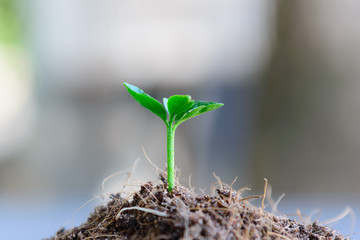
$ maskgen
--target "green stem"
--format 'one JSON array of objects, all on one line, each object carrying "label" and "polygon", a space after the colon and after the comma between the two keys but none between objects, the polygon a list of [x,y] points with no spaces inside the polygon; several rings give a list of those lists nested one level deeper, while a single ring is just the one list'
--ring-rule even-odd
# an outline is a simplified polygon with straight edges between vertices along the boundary
[{"label": "green stem", "polygon": [[168,191],[171,192],[174,186],[175,178],[174,159],[174,141],[176,125],[174,127],[171,120],[170,122],[167,126],[167,169],[168,187]]}]

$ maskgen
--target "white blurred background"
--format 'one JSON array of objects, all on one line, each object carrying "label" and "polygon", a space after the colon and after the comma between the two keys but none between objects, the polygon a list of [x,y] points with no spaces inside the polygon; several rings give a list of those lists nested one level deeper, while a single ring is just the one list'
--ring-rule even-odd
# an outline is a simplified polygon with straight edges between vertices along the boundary
[{"label": "white blurred background", "polygon": [[[360,130],[360,67],[360,3],[356,1],[282,1],[240,0],[126,1],[0,0],[0,232],[4,239],[39,239],[50,236],[61,226],[71,227],[85,221],[92,205],[83,208],[72,218],[73,213],[85,202],[101,192],[101,181],[113,173],[132,166],[137,158],[141,160],[132,178],[144,181],[156,179],[155,169],[147,162],[141,147],[158,167],[165,168],[166,156],[166,135],[162,121],[136,103],[121,84],[125,81],[137,85],[159,100],[174,94],[190,94],[194,99],[223,102],[226,106],[182,124],[176,132],[175,163],[181,171],[177,173],[182,184],[187,186],[190,173],[192,186],[210,191],[214,171],[225,182],[230,183],[238,176],[236,187],[252,187],[254,193],[262,193],[264,176],[270,180],[275,200],[285,191],[286,197],[280,202],[279,210],[290,215],[298,208],[307,216],[317,207],[323,211],[313,217],[325,223],[350,206],[356,214],[360,214]],[[353,239],[359,238],[360,224],[352,228],[353,218],[351,214],[330,225],[344,234],[354,233]],[[108,191],[115,192],[122,189],[122,178],[116,177],[106,185]]]}]

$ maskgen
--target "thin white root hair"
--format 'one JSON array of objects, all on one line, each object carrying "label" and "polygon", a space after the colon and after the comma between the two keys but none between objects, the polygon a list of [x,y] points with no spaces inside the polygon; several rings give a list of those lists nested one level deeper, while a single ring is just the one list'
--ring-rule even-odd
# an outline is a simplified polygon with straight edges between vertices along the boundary
[{"label": "thin white root hair", "polygon": [[130,179],[134,173],[137,166],[140,161],[140,160],[141,159],[137,158],[134,163],[134,164],[130,173],[128,173],[128,175],[126,179],[124,186],[123,184],[123,190],[122,190],[124,193],[126,186],[128,186],[128,183]]},{"label": "thin white root hair", "polygon": [[192,175],[192,173],[190,173],[189,176],[189,181],[188,185],[189,183],[189,188],[192,189],[191,181]]},{"label": "thin white root hair", "polygon": [[98,195],[94,197],[87,201],[82,205],[74,212],[72,216],[72,220],[71,221],[73,222],[75,216],[80,210],[91,202],[95,200],[96,199],[100,198],[102,195]]},{"label": "thin white root hair", "polygon": [[300,209],[296,209],[296,214],[298,218],[299,218],[301,222],[305,222],[305,221],[301,212]]},{"label": "thin white root hair", "polygon": [[244,187],[240,189],[235,192],[240,195],[244,192],[247,191],[251,191],[251,188],[245,187]]},{"label": "thin white root hair", "polygon": [[115,176],[127,171],[130,171],[128,170],[132,169],[130,173],[128,173],[128,176],[124,185],[123,190],[128,184],[128,182],[134,172],[137,165],[140,160],[141,159],[136,159],[132,168],[127,168],[116,172],[110,175],[103,180],[101,186],[102,191],[109,196],[111,194],[107,192],[105,188],[105,184],[107,181]]},{"label": "thin white root hair", "polygon": [[110,195],[105,189],[105,183],[110,179],[117,175],[126,171],[130,169],[131,168],[126,168],[128,169],[124,169],[114,173],[105,178],[102,182],[101,187],[102,191],[108,195]]},{"label": "thin white root hair", "polygon": [[230,186],[231,190],[233,189],[233,185],[236,181],[238,177],[237,175],[232,182]]},{"label": "thin white root hair", "polygon": [[284,193],[281,195],[280,196],[274,204],[274,206],[272,206],[272,213],[273,215],[279,210],[277,209],[280,202],[284,197],[285,195],[285,193]]},{"label": "thin white root hair", "polygon": [[217,180],[219,184],[220,188],[224,188],[223,187],[220,177],[218,176],[213,172],[213,175]]},{"label": "thin white root hair", "polygon": [[264,207],[264,203],[266,195],[267,189],[268,181],[265,177],[264,179],[265,183],[263,196],[261,208],[261,214],[263,214]]},{"label": "thin white root hair", "polygon": [[130,210],[137,210],[150,213],[156,215],[163,217],[168,217],[169,215],[163,212],[162,212],[155,210],[147,208],[137,207],[127,207],[129,208],[124,208],[120,210],[115,219],[117,220],[119,219],[122,212]]},{"label": "thin white root hair", "polygon": [[[175,181],[177,181],[179,179],[181,179],[182,175],[182,173],[180,169],[176,166],[175,167],[175,174],[176,172],[175,177],[176,177]],[[178,183],[180,182],[176,182]]]},{"label": "thin white root hair", "polygon": [[274,211],[275,207],[275,202],[272,197],[272,185],[270,184],[268,184],[266,196],[266,200],[267,202],[270,206],[272,210],[273,213],[275,210]]},{"label": "thin white root hair", "polygon": [[159,168],[156,164],[151,161],[145,150],[143,146],[141,147],[144,154],[146,158],[149,162],[156,170],[157,174],[160,172],[165,173],[166,173],[165,171]]},{"label": "thin white root hair", "polygon": [[355,230],[356,221],[356,217],[355,213],[351,207],[349,206],[347,206],[344,210],[343,212],[342,212],[337,216],[333,218],[323,222],[324,225],[328,225],[334,223],[335,223],[346,217],[348,215],[350,215],[352,224],[351,225],[351,231],[349,232],[354,232]]},{"label": "thin white root hair", "polygon": [[317,214],[321,213],[321,209],[319,208],[317,208],[315,209],[310,212],[308,217],[304,218],[304,223],[307,224],[311,224],[312,222],[313,217]]}]

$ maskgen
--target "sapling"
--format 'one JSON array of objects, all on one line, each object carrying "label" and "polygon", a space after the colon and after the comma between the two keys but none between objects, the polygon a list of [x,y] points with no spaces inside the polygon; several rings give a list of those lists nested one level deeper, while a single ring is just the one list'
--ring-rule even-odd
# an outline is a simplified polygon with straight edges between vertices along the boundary
[{"label": "sapling", "polygon": [[132,97],[143,106],[155,114],[163,120],[167,128],[167,171],[168,191],[171,192],[174,186],[175,177],[174,160],[174,140],[176,128],[182,123],[189,119],[199,115],[216,109],[224,105],[222,103],[203,101],[198,101],[192,100],[190,95],[174,95],[168,98],[163,98],[163,105],[157,100],[147,94],[142,90],[135,86],[127,83],[123,83]]}]

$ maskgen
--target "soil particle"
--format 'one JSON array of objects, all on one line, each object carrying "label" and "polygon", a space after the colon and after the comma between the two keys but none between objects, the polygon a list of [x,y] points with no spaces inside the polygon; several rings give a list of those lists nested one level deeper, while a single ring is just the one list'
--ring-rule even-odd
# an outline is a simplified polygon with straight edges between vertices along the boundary
[{"label": "soil particle", "polygon": [[90,215],[86,223],[72,229],[61,229],[49,240],[76,240],[95,239],[99,240],[140,239],[175,239],[195,239],[199,240],[212,239],[308,239],[313,240],[328,239],[340,240],[345,238],[333,230],[316,222],[307,225],[285,217],[277,216],[253,206],[237,192],[224,187],[216,189],[217,196],[203,195],[199,196],[182,187],[175,187],[170,195],[167,189],[167,183],[165,177],[160,175],[161,183],[155,186],[151,181],[142,185],[139,191],[134,194],[132,199],[123,198],[120,193],[112,194],[108,203],[97,207]]}]

